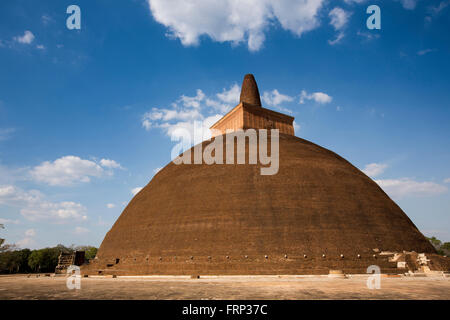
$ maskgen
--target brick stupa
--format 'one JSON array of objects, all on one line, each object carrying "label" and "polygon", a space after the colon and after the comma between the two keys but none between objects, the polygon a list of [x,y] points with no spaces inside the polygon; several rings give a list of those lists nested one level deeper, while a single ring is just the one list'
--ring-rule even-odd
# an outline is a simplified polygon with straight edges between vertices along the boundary
[{"label": "brick stupa", "polygon": [[[378,265],[384,273],[398,273],[425,268],[417,261],[424,261],[423,256],[418,257],[419,253],[425,254],[431,262],[429,268],[449,270],[448,258],[438,257],[432,246],[402,210],[376,183],[346,160],[335,153],[306,140],[294,136],[293,117],[262,108],[257,85],[252,75],[246,75],[243,82],[240,103],[212,127],[221,131],[254,128],[276,128],[280,130],[279,153],[279,170],[276,175],[260,176],[260,164],[230,165],[185,164],[177,165],[171,162],[154,176],[150,183],[133,198],[103,240],[95,260],[83,268],[83,272],[89,274],[140,275],[213,275],[326,274],[335,269],[348,273],[365,273],[369,265]],[[212,142],[204,141],[203,147]]]}]

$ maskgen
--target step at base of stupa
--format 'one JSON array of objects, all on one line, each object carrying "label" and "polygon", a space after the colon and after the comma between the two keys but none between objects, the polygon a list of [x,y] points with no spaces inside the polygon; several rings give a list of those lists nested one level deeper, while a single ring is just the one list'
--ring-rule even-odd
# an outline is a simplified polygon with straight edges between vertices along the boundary
[{"label": "step at base of stupa", "polygon": [[324,256],[316,257],[302,256],[292,257],[287,255],[281,256],[267,256],[256,258],[251,256],[237,257],[230,256],[220,257],[205,256],[197,257],[192,256],[186,257],[149,257],[143,258],[129,257],[121,258],[97,259],[82,268],[82,274],[99,275],[189,275],[195,274],[204,275],[329,275],[331,270],[341,270],[343,274],[366,274],[371,272],[368,268],[375,269],[379,268],[381,274],[419,274],[423,273],[431,276],[444,271],[450,271],[450,267],[443,264],[449,262],[434,254],[418,254],[414,252],[405,252],[399,253],[381,252],[377,254],[355,257],[334,257]]}]

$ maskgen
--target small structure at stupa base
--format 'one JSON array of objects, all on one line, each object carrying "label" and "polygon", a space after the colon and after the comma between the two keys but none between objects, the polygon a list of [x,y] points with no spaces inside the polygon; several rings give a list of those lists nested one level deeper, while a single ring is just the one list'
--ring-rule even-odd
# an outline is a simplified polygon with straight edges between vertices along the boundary
[{"label": "small structure at stupa base", "polygon": [[[436,250],[397,204],[371,179],[349,162],[333,152],[304,139],[294,136],[293,117],[262,108],[258,89],[253,76],[246,75],[243,82],[240,103],[212,127],[225,135],[227,130],[254,129],[279,129],[279,171],[273,175],[260,175],[261,164],[178,164],[170,163],[157,173],[149,183],[130,202],[105,237],[94,260],[82,267],[82,273],[96,275],[271,275],[330,274],[330,270],[340,270],[344,274],[366,274],[368,266],[377,265],[383,273],[401,274],[421,270],[450,271],[450,259],[437,255]],[[203,151],[212,141],[204,141],[201,146]]]},{"label": "small structure at stupa base", "polygon": [[55,269],[55,274],[64,274],[66,273],[68,268],[73,265],[78,266],[82,266],[85,262],[85,251],[81,251],[77,250],[76,251],[68,253],[64,252],[61,252],[58,258],[58,263]]}]

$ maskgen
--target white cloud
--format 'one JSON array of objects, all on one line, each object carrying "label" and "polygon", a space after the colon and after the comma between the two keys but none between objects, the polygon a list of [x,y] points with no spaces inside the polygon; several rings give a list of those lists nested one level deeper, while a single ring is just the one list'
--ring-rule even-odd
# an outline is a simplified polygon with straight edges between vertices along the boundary
[{"label": "white cloud", "polygon": [[435,49],[425,49],[420,51],[419,52],[418,50],[417,55],[422,56],[432,52],[438,51]]},{"label": "white cloud", "polygon": [[373,178],[374,177],[378,176],[383,173],[388,166],[387,164],[377,163],[373,163],[366,165],[362,171],[363,172],[368,176]]},{"label": "white cloud", "polygon": [[265,91],[262,98],[263,101],[270,106],[277,106],[285,102],[290,102],[294,100],[294,97],[293,97],[279,93],[280,92],[276,89],[275,89],[270,92],[266,91]]},{"label": "white cloud", "polygon": [[144,114],[141,120],[141,124],[147,131],[156,128],[163,130],[172,140],[178,140],[182,137],[193,138],[192,144],[196,144],[211,137],[211,133],[209,127],[217,121],[236,104],[239,99],[239,87],[235,83],[229,90],[225,89],[221,92],[211,95],[206,96],[201,89],[197,89],[195,97],[183,95],[173,103],[171,103],[169,108],[152,108],[152,110]]},{"label": "white cloud", "polygon": [[45,50],[45,46],[41,44],[39,45],[37,45],[36,48],[40,50]]},{"label": "white cloud", "polygon": [[228,90],[226,89],[222,89],[224,90],[220,93],[215,94],[217,95],[218,99],[225,103],[227,103],[233,105],[237,105],[239,101],[240,95],[240,90],[241,92],[240,86],[235,83]]},{"label": "white cloud", "polygon": [[412,10],[416,7],[418,0],[399,0],[404,8],[408,10]]},{"label": "white cloud", "polygon": [[357,3],[355,4],[360,4],[367,1],[368,0],[344,0],[345,3],[350,4]]},{"label": "white cloud", "polygon": [[319,0],[269,0],[273,9],[274,14],[284,29],[288,30],[300,37],[305,32],[310,31],[316,28],[321,24],[317,16],[325,1]]},{"label": "white cloud", "polygon": [[85,215],[86,209],[81,204],[69,201],[56,203],[45,201],[40,201],[40,202],[22,209],[21,212],[27,219],[31,220],[54,219],[58,219],[60,223],[64,220],[73,219],[82,220],[86,220],[87,216]]},{"label": "white cloud", "polygon": [[93,161],[82,159],[76,156],[64,156],[52,162],[46,161],[30,170],[31,177],[36,181],[46,183],[53,186],[69,186],[78,183],[83,182],[85,183],[90,181],[92,177],[101,177],[105,175],[111,175],[112,171],[106,171],[101,167],[110,168],[119,168],[121,165],[113,160],[103,159],[100,161],[100,165]]},{"label": "white cloud", "polygon": [[[408,10],[414,10],[419,0],[394,0],[401,3],[403,7],[404,8]],[[344,0],[345,3],[350,5],[353,4],[360,4],[368,2],[368,0]]]},{"label": "white cloud", "polygon": [[90,231],[86,228],[82,227],[77,226],[79,227],[75,227],[74,232],[76,234],[84,234],[89,232]]},{"label": "white cloud", "polygon": [[444,180],[444,183],[450,183],[450,178],[448,178]]},{"label": "white cloud", "polygon": [[195,145],[203,141],[211,138],[212,134],[209,128],[216,122],[222,118],[222,115],[215,115],[193,121],[189,122],[179,122],[171,124],[169,123],[164,124],[161,126],[165,131],[168,136],[174,141],[178,141],[182,138],[186,139],[187,141],[191,141],[191,145]]},{"label": "white cloud", "polygon": [[180,98],[184,106],[187,107],[199,108],[201,103],[205,97],[205,94],[199,89],[197,89],[196,96],[192,97],[182,95],[181,98]]},{"label": "white cloud", "polygon": [[115,207],[115,204],[111,203],[109,203],[105,206],[110,209],[111,209]]},{"label": "white cloud", "polygon": [[135,195],[140,192],[143,188],[141,187],[135,187],[137,188],[133,188],[131,191],[132,194]]},{"label": "white cloud", "polygon": [[425,21],[429,23],[436,17],[447,7],[450,5],[450,1],[448,0],[446,1],[442,1],[436,6],[429,6],[427,9],[428,14],[425,18]]},{"label": "white cloud", "polygon": [[220,102],[220,101],[208,98],[205,101],[206,106],[210,107],[217,111],[222,113],[225,114],[231,109],[231,106],[227,104]]},{"label": "white cloud", "polygon": [[339,32],[334,40],[328,40],[328,42],[330,45],[334,45],[339,43],[345,36],[346,35],[342,32]]},{"label": "white cloud", "polygon": [[23,36],[18,36],[13,38],[14,40],[15,41],[24,44],[31,44],[35,38],[35,37],[31,31],[27,30],[26,29]]},{"label": "white cloud", "polygon": [[25,235],[28,237],[33,237],[37,234],[36,233],[34,229],[29,229],[25,231]]},{"label": "white cloud", "polygon": [[335,30],[338,31],[336,38],[334,40],[330,40],[327,42],[331,45],[335,45],[339,43],[344,37],[345,35],[343,31],[342,31],[346,26],[351,15],[352,14],[348,12],[341,8],[337,7],[334,7],[329,13],[330,21],[330,25],[332,25]]},{"label": "white cloud", "polygon": [[103,167],[107,168],[112,169],[122,168],[120,164],[117,162],[113,160],[107,159],[101,159],[100,161],[100,165]]},{"label": "white cloud", "polygon": [[155,127],[159,128],[163,127],[171,121],[175,121],[198,120],[202,119],[202,115],[198,110],[194,109],[188,110],[180,108],[176,105],[171,109],[163,109],[153,108],[152,111],[145,113],[142,119],[142,124],[146,130],[150,130],[150,129]]},{"label": "white cloud", "polygon": [[231,110],[235,106],[239,103],[240,93],[240,88],[237,84],[233,84],[229,89],[223,89],[222,93],[217,93],[214,98],[212,97],[205,100],[206,106],[211,107],[215,110],[224,114]]},{"label": "white cloud", "polygon": [[374,39],[378,39],[380,36],[381,35],[376,33],[376,34],[368,32],[363,32],[359,31],[358,30],[357,35],[362,37],[365,39],[363,40],[369,41]]},{"label": "white cloud", "polygon": [[193,120],[200,119],[202,116],[200,112],[196,109],[192,109],[188,110],[179,108],[177,105],[173,105],[173,109],[163,109],[153,108],[152,111],[148,112],[144,114],[142,123],[144,127],[148,130],[154,127],[158,127],[162,123],[175,120]]},{"label": "white cloud", "polygon": [[439,14],[442,10],[449,6],[450,2],[450,1],[446,0],[448,1],[441,1],[438,6],[432,6],[428,7],[428,11],[434,15],[435,15]]},{"label": "white cloud", "polygon": [[261,48],[265,39],[265,33],[268,28],[274,25],[273,21],[278,21],[284,30],[288,30],[298,36],[316,28],[321,24],[317,15],[325,0],[225,0],[221,1],[195,0],[188,1],[182,0],[147,0],[154,19],[168,28],[168,36],[178,39],[186,46],[199,44],[201,35],[205,35],[218,42],[231,42],[232,44],[247,43],[249,50],[256,51]]},{"label": "white cloud", "polygon": [[68,201],[58,202],[53,202],[46,200],[44,195],[40,192],[36,190],[25,191],[12,185],[0,186],[0,205],[14,206],[20,208],[20,212],[26,219],[34,221],[39,220],[50,220],[54,222],[63,222],[69,220],[85,220],[87,219],[85,207],[78,203]]},{"label": "white cloud", "polygon": [[[210,127],[219,120],[239,102],[240,88],[237,84],[233,84],[232,86],[218,93],[208,94],[197,88],[195,96],[183,95],[178,99],[165,108],[153,108],[142,116],[141,120],[141,124],[146,130],[159,129],[174,141],[179,141],[182,137],[184,141],[191,141],[191,146],[211,138],[211,134]],[[279,105],[293,101],[297,98],[280,93],[277,89],[264,92],[262,99],[266,104],[286,113],[293,113],[288,109]],[[304,96],[303,99],[311,99],[319,103],[326,103],[330,102],[332,98],[326,94],[319,92]],[[183,145],[184,151],[187,146]]]},{"label": "white cloud", "polygon": [[343,9],[338,7],[334,7],[329,13],[330,20],[330,25],[332,25],[336,31],[342,30],[347,24],[351,14]]},{"label": "white cloud", "polygon": [[433,182],[420,182],[407,178],[400,178],[402,179],[397,179],[375,180],[380,186],[384,191],[394,198],[402,198],[408,196],[429,196],[438,195],[447,192],[448,188],[445,186],[440,185]]},{"label": "white cloud", "polygon": [[299,102],[300,104],[304,104],[305,102],[305,100],[312,100],[320,104],[326,104],[331,102],[332,101],[332,97],[325,93],[321,92],[317,92],[310,94],[309,94],[304,90],[303,89],[300,96],[300,100]]}]

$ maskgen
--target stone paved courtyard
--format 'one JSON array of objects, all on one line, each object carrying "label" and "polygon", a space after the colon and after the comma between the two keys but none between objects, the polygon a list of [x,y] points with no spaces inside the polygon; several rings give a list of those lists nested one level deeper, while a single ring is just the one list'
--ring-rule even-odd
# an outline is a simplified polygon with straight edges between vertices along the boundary
[{"label": "stone paved courtyard", "polygon": [[29,277],[22,275],[14,276],[0,276],[0,299],[149,299],[446,299],[450,299],[450,278],[438,277],[381,277],[381,288],[377,290],[369,290],[366,285],[367,276],[355,276],[345,279],[334,279],[323,276],[305,277],[278,277],[274,276],[240,277],[213,277],[194,279],[187,277],[98,278],[81,278],[81,290],[69,290],[66,285],[66,277]]}]

